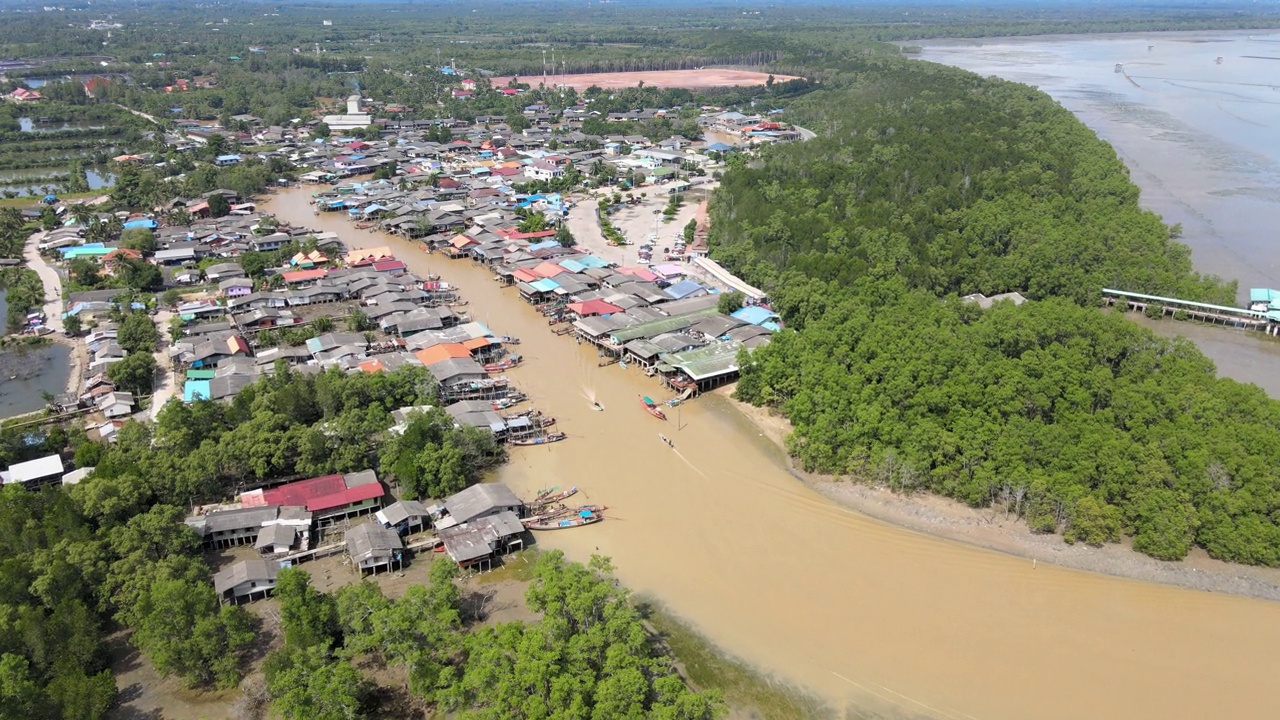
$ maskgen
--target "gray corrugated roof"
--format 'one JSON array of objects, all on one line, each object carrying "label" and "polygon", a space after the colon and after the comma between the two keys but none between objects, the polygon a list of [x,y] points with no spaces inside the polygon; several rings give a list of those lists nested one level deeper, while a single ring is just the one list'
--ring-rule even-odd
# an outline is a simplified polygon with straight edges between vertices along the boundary
[{"label": "gray corrugated roof", "polygon": [[392,525],[396,525],[412,517],[421,518],[428,516],[426,508],[419,501],[409,500],[401,500],[377,512],[377,516],[380,521]]},{"label": "gray corrugated roof", "polygon": [[203,536],[213,533],[247,529],[260,527],[266,522],[277,519],[278,506],[271,506],[245,508],[212,512],[202,516],[188,517],[185,522]]},{"label": "gray corrugated roof", "polygon": [[486,526],[491,527],[498,538],[503,538],[518,535],[524,532],[524,526],[514,512],[504,511],[493,515],[475,520],[472,524],[479,526]]},{"label": "gray corrugated roof", "polygon": [[296,538],[296,529],[290,526],[282,525],[268,525],[262,529],[254,546],[257,550],[265,549],[277,546],[291,546]]},{"label": "gray corrugated roof", "polygon": [[343,474],[344,480],[347,487],[350,488],[375,483],[379,480],[375,471],[371,469],[366,470],[352,473]]},{"label": "gray corrugated roof", "polygon": [[246,582],[252,581],[263,582],[273,582],[277,576],[279,564],[256,558],[239,562],[214,576],[215,591],[220,595]]},{"label": "gray corrugated roof", "polygon": [[459,524],[494,511],[495,509],[522,505],[522,503],[507,486],[500,483],[485,483],[472,486],[443,501],[450,515]]},{"label": "gray corrugated roof", "polygon": [[347,532],[346,537],[346,545],[348,553],[358,563],[373,559],[389,558],[393,550],[403,549],[403,543],[397,533],[373,522],[366,522]]}]

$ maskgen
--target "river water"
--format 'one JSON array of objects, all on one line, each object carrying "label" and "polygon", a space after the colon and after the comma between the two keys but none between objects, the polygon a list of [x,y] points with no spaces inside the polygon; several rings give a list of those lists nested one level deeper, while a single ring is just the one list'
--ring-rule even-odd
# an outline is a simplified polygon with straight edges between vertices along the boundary
[{"label": "river water", "polygon": [[[41,346],[0,350],[0,419],[43,409],[46,404],[42,393],[57,395],[65,392],[70,370],[70,348],[60,344],[51,343]],[[5,291],[0,290],[0,324],[6,316]]]},{"label": "river water", "polygon": [[[496,477],[523,494],[551,485],[577,485],[590,502],[609,505],[606,523],[570,531],[539,534],[539,543],[585,561],[593,552],[613,557],[619,578],[633,590],[656,597],[729,653],[816,694],[836,708],[875,708],[902,716],[975,720],[1045,718],[1273,718],[1277,705],[1272,688],[1280,663],[1280,604],[1064,570],[911,532],[840,507],[793,479],[779,450],[725,400],[710,394],[682,407],[664,424],[640,409],[637,394],[661,395],[658,384],[629,369],[596,367],[595,351],[551,334],[543,318],[479,266],[423,253],[416,244],[355,228],[336,213],[312,215],[308,188],[284,190],[264,205],[284,221],[337,232],[350,247],[390,246],[417,274],[437,273],[460,287],[473,317],[500,333],[522,337],[521,353],[529,362],[509,374],[537,407],[556,417],[570,440],[545,447],[516,448]],[[674,451],[660,442],[659,432],[675,440]],[[604,413],[590,410],[591,397],[605,405]]]}]

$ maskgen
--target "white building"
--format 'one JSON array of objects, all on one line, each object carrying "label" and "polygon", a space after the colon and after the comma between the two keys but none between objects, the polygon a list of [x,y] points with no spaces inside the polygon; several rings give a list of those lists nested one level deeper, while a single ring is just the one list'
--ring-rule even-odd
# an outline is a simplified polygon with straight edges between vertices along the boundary
[{"label": "white building", "polygon": [[356,129],[364,129],[373,123],[372,116],[361,111],[361,96],[357,94],[347,97],[347,113],[343,115],[332,115],[324,116],[321,120],[334,132],[340,133]]}]

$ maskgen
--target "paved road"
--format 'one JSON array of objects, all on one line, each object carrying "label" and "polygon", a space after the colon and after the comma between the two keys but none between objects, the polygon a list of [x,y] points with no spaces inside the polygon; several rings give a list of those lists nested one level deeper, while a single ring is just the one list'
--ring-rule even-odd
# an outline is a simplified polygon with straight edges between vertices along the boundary
[{"label": "paved road", "polygon": [[25,259],[29,267],[36,272],[43,284],[46,302],[43,307],[47,317],[46,325],[56,332],[61,333],[64,328],[62,320],[62,315],[64,308],[62,297],[62,280],[56,269],[49,265],[39,253],[37,247],[45,236],[45,232],[37,232],[30,237],[25,245],[24,252]]},{"label": "paved road", "polygon": [[179,389],[169,360],[168,351],[170,346],[169,327],[169,321],[173,317],[173,313],[167,310],[159,310],[154,318],[161,337],[158,348],[154,354],[160,378],[153,393],[150,410],[150,416],[152,420],[156,420],[161,409],[168,400],[177,395]]}]

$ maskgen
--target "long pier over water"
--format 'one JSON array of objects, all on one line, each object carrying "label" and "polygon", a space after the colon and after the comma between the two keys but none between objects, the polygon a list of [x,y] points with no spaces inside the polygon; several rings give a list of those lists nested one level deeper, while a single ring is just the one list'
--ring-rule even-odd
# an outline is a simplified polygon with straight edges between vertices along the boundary
[{"label": "long pier over water", "polygon": [[1123,302],[1129,309],[1146,313],[1149,308],[1159,308],[1162,316],[1179,316],[1209,323],[1260,331],[1270,335],[1280,336],[1280,317],[1272,318],[1265,312],[1246,309],[1143,294],[1113,289],[1102,288],[1103,301],[1110,307]]}]

